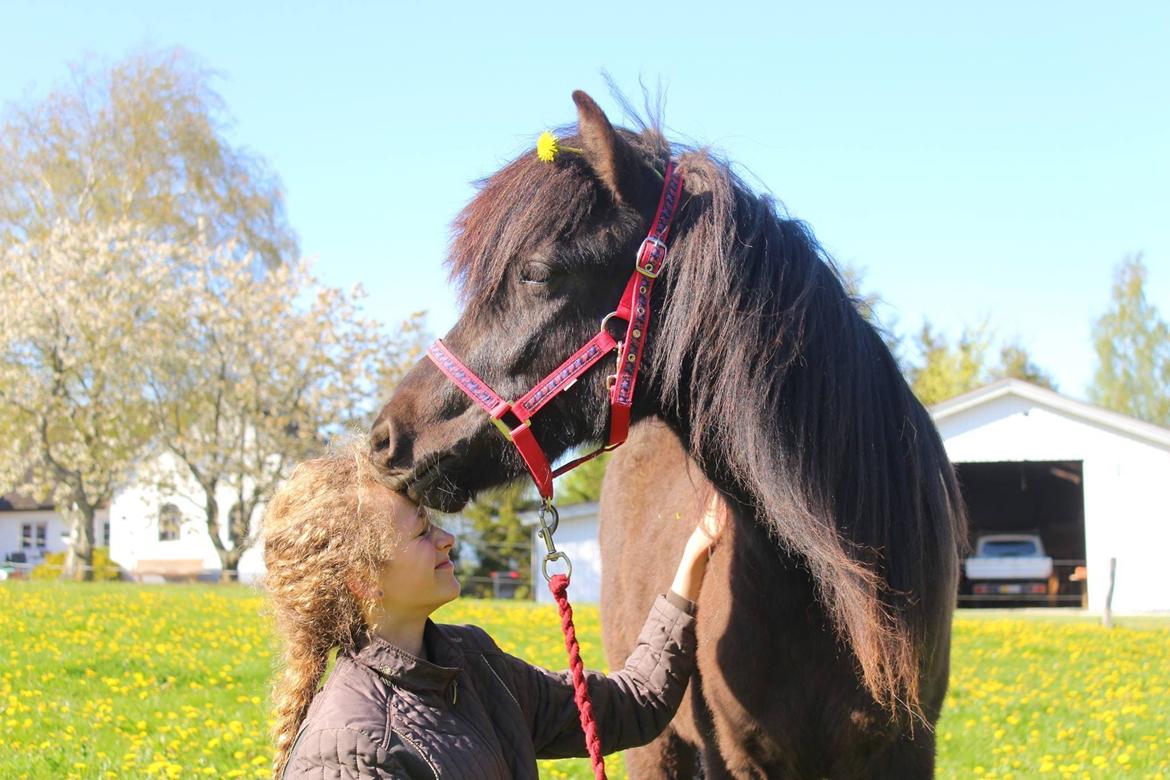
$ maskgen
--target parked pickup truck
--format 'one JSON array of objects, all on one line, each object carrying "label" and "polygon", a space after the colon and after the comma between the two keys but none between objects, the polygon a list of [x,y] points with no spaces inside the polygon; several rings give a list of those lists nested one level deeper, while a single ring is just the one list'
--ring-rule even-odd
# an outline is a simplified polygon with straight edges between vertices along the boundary
[{"label": "parked pickup truck", "polygon": [[1040,536],[1036,534],[986,534],[976,537],[975,554],[965,560],[965,574],[971,585],[971,592],[976,595],[1012,594],[1041,595],[1048,593],[1050,579],[1053,573],[1053,559],[1046,555]]}]

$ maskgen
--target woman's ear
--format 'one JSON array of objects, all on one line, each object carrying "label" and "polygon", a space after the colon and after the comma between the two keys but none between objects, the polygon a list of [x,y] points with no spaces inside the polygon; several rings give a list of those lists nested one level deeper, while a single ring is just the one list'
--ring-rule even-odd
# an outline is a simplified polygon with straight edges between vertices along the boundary
[{"label": "woman's ear", "polygon": [[581,140],[583,155],[595,174],[610,191],[615,200],[644,212],[655,207],[661,182],[641,161],[635,151],[615,130],[605,114],[591,97],[583,91],[577,90],[571,94],[578,110],[578,134]]},{"label": "woman's ear", "polygon": [[355,597],[361,601],[373,601],[380,600],[384,594],[383,589],[371,583],[356,579],[346,579],[346,587]]}]

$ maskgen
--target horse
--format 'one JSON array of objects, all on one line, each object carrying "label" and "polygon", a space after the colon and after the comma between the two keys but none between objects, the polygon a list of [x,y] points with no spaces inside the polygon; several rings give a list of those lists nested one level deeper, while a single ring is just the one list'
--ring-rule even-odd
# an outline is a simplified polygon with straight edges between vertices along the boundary
[{"label": "horse", "polygon": [[[577,124],[552,162],[524,154],[487,178],[455,221],[448,264],[464,309],[443,342],[504,398],[518,398],[601,328],[623,291],[674,159],[684,178],[666,258],[649,298],[655,316],[644,343],[642,373],[630,410],[634,429],[607,467],[601,509],[603,642],[611,665],[623,662],[654,593],[665,589],[678,554],[711,489],[719,491],[728,509],[727,529],[713,552],[697,609],[697,671],[683,706],[667,731],[649,746],[626,753],[631,777],[924,778],[934,775],[935,731],[948,683],[950,634],[966,520],[957,480],[931,418],[910,390],[880,333],[863,315],[808,227],[747,186],[725,161],[706,149],[670,145],[655,119],[616,129],[590,95],[576,91]],[[458,511],[480,491],[521,478],[526,463],[493,422],[431,362],[424,359],[404,376],[370,429],[370,454],[379,467],[420,502],[443,511]],[[531,424],[531,435],[552,458],[607,436],[610,394],[605,360],[546,405]]]}]

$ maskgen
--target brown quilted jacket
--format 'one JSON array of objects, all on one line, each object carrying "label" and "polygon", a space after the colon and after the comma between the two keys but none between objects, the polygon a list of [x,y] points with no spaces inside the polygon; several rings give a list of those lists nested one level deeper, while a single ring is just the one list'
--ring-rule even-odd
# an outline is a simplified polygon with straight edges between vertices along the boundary
[{"label": "brown quilted jacket", "polygon": [[[437,625],[428,621],[424,636],[429,660],[421,660],[375,637],[354,654],[341,654],[324,688],[316,696],[299,733],[284,774],[285,780],[376,778],[409,778],[433,780],[490,780],[537,779],[536,759],[587,755],[569,672],[552,673],[504,653],[482,629],[474,626]],[[648,743],[664,729],[679,705],[694,667],[694,605],[673,593],[657,598],[624,669],[608,676],[586,673],[603,751],[609,753]]]}]

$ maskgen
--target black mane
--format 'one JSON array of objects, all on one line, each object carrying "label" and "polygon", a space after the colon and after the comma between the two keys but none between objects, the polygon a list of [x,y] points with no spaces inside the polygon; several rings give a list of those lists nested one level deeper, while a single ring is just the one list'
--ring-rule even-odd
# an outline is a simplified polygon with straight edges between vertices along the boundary
[{"label": "black mane", "polygon": [[653,337],[657,340],[655,369],[667,406],[685,406],[692,453],[723,468],[755,499],[759,514],[777,541],[806,560],[832,621],[858,657],[867,686],[884,704],[917,704],[917,653],[936,617],[914,608],[913,597],[951,579],[952,574],[934,570],[938,561],[953,562],[964,535],[964,512],[952,469],[930,417],[911,392],[877,329],[863,317],[808,228],[801,222],[781,217],[771,199],[751,193],[723,162],[700,150],[682,155],[690,201],[671,249],[666,311]]}]

